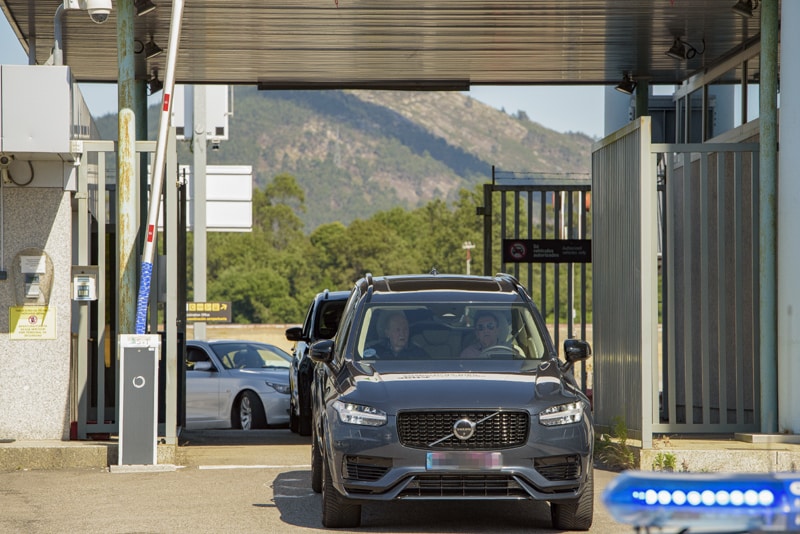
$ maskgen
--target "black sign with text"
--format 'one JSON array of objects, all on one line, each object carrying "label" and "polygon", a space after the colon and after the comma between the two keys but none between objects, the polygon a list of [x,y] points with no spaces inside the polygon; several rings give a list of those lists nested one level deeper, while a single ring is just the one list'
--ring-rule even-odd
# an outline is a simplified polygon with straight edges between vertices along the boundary
[{"label": "black sign with text", "polygon": [[591,240],[572,239],[503,239],[503,263],[591,263]]}]

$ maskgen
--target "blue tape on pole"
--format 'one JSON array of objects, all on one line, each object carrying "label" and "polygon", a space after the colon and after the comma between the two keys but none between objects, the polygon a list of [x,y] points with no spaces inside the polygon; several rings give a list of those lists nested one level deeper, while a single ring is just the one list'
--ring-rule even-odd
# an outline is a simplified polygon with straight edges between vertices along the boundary
[{"label": "blue tape on pole", "polygon": [[140,283],[137,301],[136,324],[136,335],[142,335],[146,333],[146,327],[148,306],[153,267],[153,263],[143,262],[141,269]]}]

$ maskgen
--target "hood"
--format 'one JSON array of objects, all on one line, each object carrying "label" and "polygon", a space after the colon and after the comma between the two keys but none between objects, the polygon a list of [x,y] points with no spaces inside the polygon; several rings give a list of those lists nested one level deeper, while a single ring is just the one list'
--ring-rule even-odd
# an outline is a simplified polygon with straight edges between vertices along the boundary
[{"label": "hood", "polygon": [[348,400],[382,409],[388,413],[395,413],[402,410],[429,409],[433,406],[469,409],[490,408],[495,409],[529,407],[535,411],[544,405],[551,405],[557,398],[575,399],[575,394],[552,382],[552,378],[548,378],[548,387],[545,395],[537,394],[537,373],[512,373],[440,371],[441,372],[421,371],[412,373],[394,372],[355,376],[346,395]]},{"label": "hood", "polygon": [[246,368],[244,369],[233,369],[227,370],[231,377],[236,377],[244,379],[262,379],[277,383],[289,384],[289,368],[283,368],[282,369],[270,368],[257,369],[251,368]]}]

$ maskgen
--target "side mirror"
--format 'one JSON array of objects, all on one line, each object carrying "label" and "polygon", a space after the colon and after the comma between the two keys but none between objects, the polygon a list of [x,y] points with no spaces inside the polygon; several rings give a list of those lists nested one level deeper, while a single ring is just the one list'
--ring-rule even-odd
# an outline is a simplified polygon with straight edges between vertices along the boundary
[{"label": "side mirror", "polygon": [[303,341],[302,332],[302,327],[290,327],[285,332],[285,336],[288,341]]},{"label": "side mirror", "polygon": [[334,340],[320,340],[311,345],[310,352],[310,356],[313,361],[319,363],[330,364],[333,358],[333,354]]},{"label": "side mirror", "polygon": [[575,339],[566,339],[564,342],[564,352],[565,358],[568,364],[573,364],[579,361],[587,360],[591,355],[591,348],[589,343],[583,340]]},{"label": "side mirror", "polygon": [[211,361],[205,360],[207,361],[201,361],[195,362],[194,366],[193,366],[192,370],[197,371],[216,371]]}]

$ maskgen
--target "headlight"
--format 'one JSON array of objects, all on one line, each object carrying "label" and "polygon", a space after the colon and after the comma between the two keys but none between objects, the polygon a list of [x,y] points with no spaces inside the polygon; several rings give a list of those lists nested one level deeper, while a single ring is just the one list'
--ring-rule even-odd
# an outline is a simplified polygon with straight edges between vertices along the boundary
[{"label": "headlight", "polygon": [[343,402],[338,400],[333,403],[333,407],[337,412],[341,421],[345,423],[370,426],[380,426],[386,424],[387,420],[386,412],[367,406]]},{"label": "headlight", "polygon": [[579,422],[582,420],[584,411],[583,403],[579,402],[573,402],[565,404],[549,407],[538,414],[540,423],[546,426],[552,426],[568,424]]},{"label": "headlight", "polygon": [[267,381],[266,385],[272,388],[279,393],[284,394],[290,394],[290,389],[289,385],[280,383],[276,383]]}]

